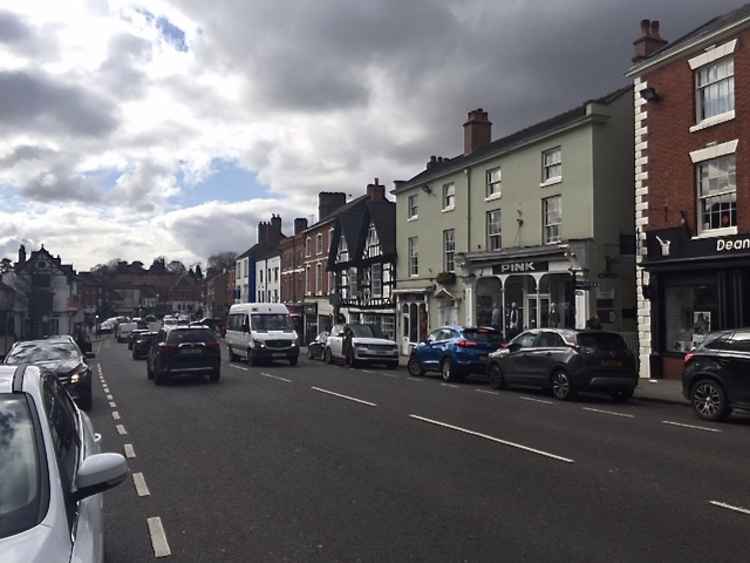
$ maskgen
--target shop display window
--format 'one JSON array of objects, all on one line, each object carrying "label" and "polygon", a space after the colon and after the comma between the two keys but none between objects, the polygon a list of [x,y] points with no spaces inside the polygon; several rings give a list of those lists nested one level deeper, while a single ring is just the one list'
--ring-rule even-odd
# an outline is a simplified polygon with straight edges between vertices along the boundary
[{"label": "shop display window", "polygon": [[715,283],[707,282],[688,285],[667,285],[664,292],[665,314],[665,337],[664,347],[667,352],[685,353],[704,340],[707,334],[718,329],[718,291]]}]

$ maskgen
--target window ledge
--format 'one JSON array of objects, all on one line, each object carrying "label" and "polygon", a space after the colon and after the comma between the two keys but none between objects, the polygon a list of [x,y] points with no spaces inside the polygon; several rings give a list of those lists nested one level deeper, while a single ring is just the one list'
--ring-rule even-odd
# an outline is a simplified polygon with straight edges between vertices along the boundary
[{"label": "window ledge", "polygon": [[486,202],[497,200],[502,198],[502,193],[501,192],[485,197],[484,200]]},{"label": "window ledge", "polygon": [[415,279],[413,278],[418,278],[420,277],[419,274],[410,274],[410,278]]},{"label": "window ledge", "polygon": [[407,222],[413,222],[418,220],[419,216],[417,215],[415,215],[407,218]]},{"label": "window ledge", "polygon": [[445,213],[454,211],[455,210],[455,206],[451,207],[441,209],[441,213]]},{"label": "window ledge", "polygon": [[689,132],[695,132],[701,130],[735,119],[735,110],[731,110],[731,111],[716,115],[709,118],[704,119],[698,123],[694,125],[689,128]]},{"label": "window ledge", "polygon": [[704,231],[695,236],[690,238],[695,239],[712,238],[722,236],[735,235],[738,233],[737,226],[723,228],[713,229]]},{"label": "window ledge", "polygon": [[558,184],[562,182],[562,177],[556,177],[547,180],[539,184],[540,187],[546,187]]}]

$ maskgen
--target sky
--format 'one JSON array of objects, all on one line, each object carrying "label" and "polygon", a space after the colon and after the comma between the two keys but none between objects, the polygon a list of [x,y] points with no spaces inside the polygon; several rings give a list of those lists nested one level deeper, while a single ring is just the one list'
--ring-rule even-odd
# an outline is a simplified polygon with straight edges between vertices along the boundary
[{"label": "sky", "polygon": [[642,18],[660,19],[662,36],[673,40],[715,16],[741,6],[737,0],[627,0],[371,0],[223,1],[187,0],[131,2],[127,0],[1,0],[0,5],[0,257],[14,257],[21,242],[33,250],[41,244],[80,271],[116,258],[147,263],[160,254],[192,265],[219,251],[243,251],[255,242],[258,221],[280,213],[287,233],[295,216],[315,220],[318,191],[342,191],[357,197],[376,176],[387,185],[420,173],[430,155],[455,156],[463,151],[463,125],[468,111],[480,106],[489,112],[495,139],[628,84],[625,74]]}]

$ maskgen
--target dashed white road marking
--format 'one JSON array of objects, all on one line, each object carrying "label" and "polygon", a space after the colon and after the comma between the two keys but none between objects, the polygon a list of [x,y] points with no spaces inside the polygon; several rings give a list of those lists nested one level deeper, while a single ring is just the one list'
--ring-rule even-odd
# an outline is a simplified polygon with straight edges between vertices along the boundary
[{"label": "dashed white road marking", "polygon": [[127,443],[123,446],[125,457],[131,459],[136,457],[136,456],[133,445],[129,443]]},{"label": "dashed white road marking", "polygon": [[370,374],[375,374],[376,372],[369,370],[361,369],[363,370],[359,370],[363,373]]},{"label": "dashed white road marking", "polygon": [[441,386],[446,387],[458,389],[460,386],[454,384],[448,383],[443,382],[442,384],[441,382]]},{"label": "dashed white road marking", "polygon": [[126,435],[128,434],[126,428],[121,424],[117,424],[116,427],[117,432],[121,435]]},{"label": "dashed white road marking", "polygon": [[109,401],[108,404],[110,408],[117,408],[117,406],[115,402],[111,401]]},{"label": "dashed white road marking", "polygon": [[422,378],[418,377],[409,376],[408,375],[407,380],[417,382],[421,382],[426,381]]},{"label": "dashed white road marking", "polygon": [[500,394],[499,392],[495,391],[488,390],[484,389],[478,389],[478,388],[474,390],[476,391],[485,394],[493,395],[495,396],[499,396]]},{"label": "dashed white road marking", "polygon": [[106,395],[107,400],[113,400],[113,395],[109,394]]},{"label": "dashed white road marking", "polygon": [[120,420],[120,415],[118,411],[112,411],[112,416],[114,420]]},{"label": "dashed white road marking", "polygon": [[230,367],[244,371],[249,371],[249,369],[245,367],[237,365],[233,363],[229,363]]},{"label": "dashed white road marking", "polygon": [[529,401],[552,405],[555,403],[553,401],[545,400],[532,397],[523,396],[519,396],[519,399]]},{"label": "dashed white road marking", "polygon": [[292,380],[279,376],[278,376],[264,372],[261,372],[260,375],[269,378],[274,379],[288,383],[292,383]]},{"label": "dashed white road marking", "polygon": [[150,496],[150,492],[146,483],[143,473],[142,472],[132,473],[133,481],[138,496]]},{"label": "dashed white road marking", "polygon": [[162,522],[160,517],[149,517],[147,520],[147,524],[154,554],[156,558],[166,557],[171,555],[171,550],[166,537]]},{"label": "dashed white road marking", "polygon": [[338,393],[325,389],[314,386],[310,388],[316,391],[334,396],[355,402],[366,405],[372,407],[378,406],[374,403],[353,397],[351,396]]},{"label": "dashed white road marking", "polygon": [[670,425],[678,427],[686,428],[705,431],[710,432],[714,432],[718,433],[722,430],[715,428],[707,427],[676,422],[667,420],[660,421],[664,424]]},{"label": "dashed white road marking", "polygon": [[436,420],[423,417],[410,413],[409,417],[413,419],[467,434],[478,437],[507,446],[515,448],[548,458],[567,463],[574,463],[573,459],[567,458],[548,452],[513,442],[508,441],[492,436]]},{"label": "dashed white road marking", "polygon": [[635,418],[635,415],[613,411],[606,410],[588,407],[582,407],[582,410],[602,414],[604,414],[626,418]]},{"label": "dashed white road marking", "polygon": [[712,500],[708,503],[717,507],[741,513],[746,515],[750,515],[750,509],[744,508],[737,506],[718,501]]}]

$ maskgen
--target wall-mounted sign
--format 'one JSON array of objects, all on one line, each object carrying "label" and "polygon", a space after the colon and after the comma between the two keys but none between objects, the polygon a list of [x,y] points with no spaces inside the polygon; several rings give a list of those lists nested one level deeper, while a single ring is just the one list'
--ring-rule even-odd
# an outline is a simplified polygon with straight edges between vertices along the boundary
[{"label": "wall-mounted sign", "polygon": [[679,227],[647,232],[647,255],[649,263],[669,260],[674,261],[685,259],[743,256],[750,256],[750,235],[730,235],[726,236],[693,238],[684,228]]},{"label": "wall-mounted sign", "polygon": [[547,272],[549,269],[549,262],[543,261],[516,261],[512,262],[507,262],[493,265],[492,268],[493,274],[497,275],[517,273],[524,273]]}]

